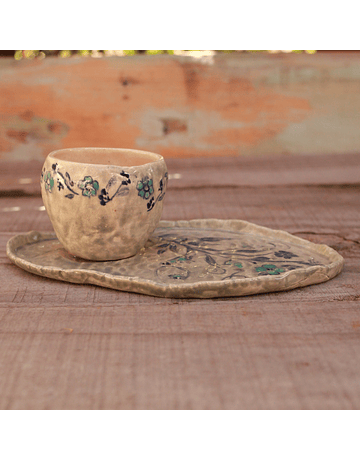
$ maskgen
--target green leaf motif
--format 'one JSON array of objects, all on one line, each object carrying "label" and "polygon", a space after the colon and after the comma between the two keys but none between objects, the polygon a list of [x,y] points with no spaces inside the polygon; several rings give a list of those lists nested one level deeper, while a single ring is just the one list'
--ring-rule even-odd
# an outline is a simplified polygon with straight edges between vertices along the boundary
[{"label": "green leaf motif", "polygon": [[256,272],[261,273],[265,273],[269,275],[277,275],[283,272],[285,272],[285,269],[278,267],[272,264],[264,264],[263,266],[255,268]]}]

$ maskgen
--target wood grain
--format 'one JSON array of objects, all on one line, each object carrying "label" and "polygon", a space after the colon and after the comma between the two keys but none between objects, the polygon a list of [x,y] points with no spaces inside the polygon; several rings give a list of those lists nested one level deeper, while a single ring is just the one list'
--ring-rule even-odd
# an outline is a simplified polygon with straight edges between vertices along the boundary
[{"label": "wood grain", "polygon": [[[274,155],[270,157],[260,156],[238,156],[234,157],[220,156],[212,158],[211,161],[202,156],[189,159],[166,158],[166,163],[170,174],[169,187],[174,188],[198,189],[204,187],[252,187],[298,185],[355,185],[359,183],[359,153],[347,154],[319,155],[314,156],[308,155],[289,156],[285,155]],[[38,161],[25,162],[17,161],[0,161],[0,190],[1,196],[40,196],[40,186],[39,181],[43,163]]]},{"label": "wood grain", "polygon": [[[5,254],[5,243],[15,234],[32,230],[52,230],[39,196],[2,196],[0,204],[0,409],[360,409],[360,185],[343,177],[342,183],[312,184],[279,184],[250,186],[213,184],[211,180],[227,169],[228,159],[218,159],[203,169],[215,171],[206,181],[198,168],[199,187],[171,185],[165,200],[163,218],[168,220],[202,218],[237,218],[289,232],[318,243],[325,243],[337,250],[345,259],[344,272],[329,282],[287,292],[237,298],[221,298],[206,300],[162,299],[86,285],[73,285],[32,275],[13,265]],[[351,160],[354,172],[360,172],[360,156]],[[261,166],[272,174],[271,160]],[[256,177],[256,166],[248,166],[249,173]],[[316,175],[316,165],[310,164],[311,174]],[[327,157],[328,168],[337,166]],[[289,167],[289,177],[297,167]],[[316,156],[321,171],[322,161]]]},{"label": "wood grain", "polygon": [[293,54],[233,53],[202,60],[181,56],[145,56],[62,59],[51,57],[41,60],[20,60],[2,59],[0,63],[0,159],[12,161],[42,161],[51,150],[68,147],[128,147],[158,152],[167,158],[248,154],[252,155],[337,153],[356,152],[360,143],[359,122],[360,96],[360,53]]}]

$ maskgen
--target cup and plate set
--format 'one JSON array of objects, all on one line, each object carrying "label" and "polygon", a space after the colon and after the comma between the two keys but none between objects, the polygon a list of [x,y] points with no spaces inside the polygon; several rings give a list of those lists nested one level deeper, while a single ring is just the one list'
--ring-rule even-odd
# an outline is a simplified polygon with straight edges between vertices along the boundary
[{"label": "cup and plate set", "polygon": [[339,274],[345,261],[336,251],[325,245],[315,244],[282,231],[271,229],[240,220],[199,219],[188,221],[160,221],[169,177],[164,158],[158,154],[136,150],[103,148],[74,148],[54,151],[47,156],[41,174],[40,183],[43,202],[54,229],[54,233],[34,231],[12,237],[7,244],[7,256],[19,267],[34,274],[71,283],[92,284],[114,289],[162,297],[185,298],[206,298],[239,296],[287,290],[327,281]]}]

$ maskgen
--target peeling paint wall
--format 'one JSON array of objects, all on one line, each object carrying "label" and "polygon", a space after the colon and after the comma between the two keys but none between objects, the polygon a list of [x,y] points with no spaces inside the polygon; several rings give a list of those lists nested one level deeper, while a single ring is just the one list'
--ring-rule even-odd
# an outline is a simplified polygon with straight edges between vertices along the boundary
[{"label": "peeling paint wall", "polygon": [[108,57],[103,59],[79,58],[63,59],[49,58],[39,61],[15,61],[7,59],[0,60],[0,160],[42,160],[50,151],[58,148],[92,146],[137,148],[155,151],[168,157],[231,155],[297,154],[356,152],[360,150],[360,58],[357,53],[335,54],[327,53],[315,55],[218,55],[205,60],[197,60],[191,57],[161,56]]}]

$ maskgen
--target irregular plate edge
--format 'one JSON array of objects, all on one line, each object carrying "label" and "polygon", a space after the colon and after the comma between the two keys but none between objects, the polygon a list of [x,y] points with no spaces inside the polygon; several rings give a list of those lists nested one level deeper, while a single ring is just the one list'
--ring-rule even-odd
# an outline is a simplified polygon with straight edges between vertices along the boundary
[{"label": "irregular plate edge", "polygon": [[[111,275],[84,269],[76,270],[71,269],[63,270],[56,267],[47,267],[44,273],[44,267],[32,263],[18,257],[15,252],[17,248],[29,243],[34,243],[42,240],[56,238],[55,233],[34,231],[14,236],[7,242],[6,253],[10,260],[19,267],[31,273],[50,278],[78,284],[92,284],[113,289],[144,294],[159,297],[182,298],[205,298],[243,296],[268,292],[278,292],[328,281],[340,273],[344,264],[344,258],[333,249],[326,245],[316,244],[281,230],[274,230],[241,220],[198,219],[187,221],[160,221],[157,227],[166,228],[207,228],[221,230],[244,231],[265,236],[270,234],[276,238],[304,246],[328,257],[331,263],[324,267],[318,265],[302,269],[301,268],[279,275],[270,275],[259,278],[252,278],[237,280],[213,281],[202,281],[195,283],[178,285],[172,284],[164,285],[156,282],[142,281],[127,277],[115,278]],[[300,281],[294,274],[303,276]],[[86,281],[82,278],[86,273]],[[266,279],[266,286],[263,285]],[[82,276],[81,281],[78,276]]]}]

